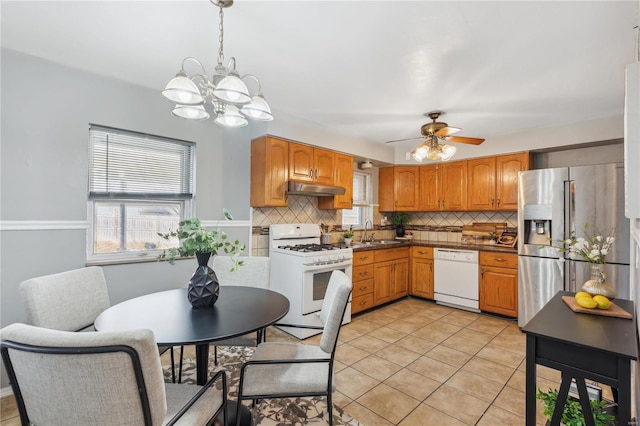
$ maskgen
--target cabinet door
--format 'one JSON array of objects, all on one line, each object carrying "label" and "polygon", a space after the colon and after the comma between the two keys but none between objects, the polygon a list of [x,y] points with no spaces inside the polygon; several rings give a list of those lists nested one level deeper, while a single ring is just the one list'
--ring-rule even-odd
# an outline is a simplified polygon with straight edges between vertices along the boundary
[{"label": "cabinet door", "polygon": [[513,269],[490,267],[481,267],[480,300],[480,308],[481,310],[514,317],[518,317],[518,296],[517,291],[518,285],[517,270]]},{"label": "cabinet door", "polygon": [[313,173],[314,181],[321,184],[334,185],[335,152],[320,149],[314,149],[314,168]]},{"label": "cabinet door", "polygon": [[467,204],[467,174],[466,161],[460,161],[451,163],[444,163],[439,165],[441,184],[443,205],[442,210],[449,211],[462,211],[466,210]]},{"label": "cabinet door", "polygon": [[378,305],[389,302],[391,299],[391,294],[392,270],[394,261],[390,261],[386,262],[382,262],[374,264],[374,305]]},{"label": "cabinet door", "polygon": [[430,165],[428,166],[419,166],[419,183],[420,187],[419,192],[419,211],[440,211],[440,186],[438,169],[438,165]]},{"label": "cabinet door", "polygon": [[411,281],[410,294],[421,297],[430,299],[434,298],[434,285],[433,259],[426,259],[418,258],[412,260],[411,269]]},{"label": "cabinet door", "polygon": [[288,166],[288,142],[280,139],[269,137],[262,137],[252,141],[251,150],[251,178],[250,203],[251,207],[282,207],[287,206],[287,192]]},{"label": "cabinet door", "polygon": [[400,211],[416,211],[418,207],[419,189],[419,168],[415,166],[401,166],[394,168],[394,176],[395,210]]},{"label": "cabinet door", "polygon": [[405,296],[408,294],[409,280],[409,260],[407,259],[393,261],[392,270],[392,276],[391,295],[392,299],[397,299]]},{"label": "cabinet door", "polygon": [[318,202],[318,207],[321,209],[351,209],[353,206],[353,169],[354,165],[353,161],[353,157],[345,154],[337,153],[335,155],[334,184],[346,189],[345,194],[331,197],[319,197]]},{"label": "cabinet door", "polygon": [[313,157],[314,148],[309,146],[290,142],[289,145],[289,180],[308,181],[312,181],[314,176],[313,175],[314,164]]},{"label": "cabinet door", "polygon": [[467,177],[468,181],[467,194],[467,209],[472,211],[495,210],[496,205],[495,184],[495,157],[488,157],[484,158],[480,158],[467,161]]},{"label": "cabinet door", "polygon": [[529,168],[529,152],[496,157],[496,184],[497,210],[509,210],[516,211],[518,198],[518,172],[528,170]]},{"label": "cabinet door", "polygon": [[395,211],[395,201],[394,178],[394,167],[383,167],[379,169],[379,182],[378,186],[379,196],[379,211]]}]

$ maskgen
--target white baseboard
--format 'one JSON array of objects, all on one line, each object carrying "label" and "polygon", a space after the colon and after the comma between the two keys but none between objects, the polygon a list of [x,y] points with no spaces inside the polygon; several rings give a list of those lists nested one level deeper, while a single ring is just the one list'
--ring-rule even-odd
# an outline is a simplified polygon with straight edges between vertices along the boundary
[{"label": "white baseboard", "polygon": [[0,388],[0,398],[13,395],[12,389],[9,385],[8,387],[2,388]]}]

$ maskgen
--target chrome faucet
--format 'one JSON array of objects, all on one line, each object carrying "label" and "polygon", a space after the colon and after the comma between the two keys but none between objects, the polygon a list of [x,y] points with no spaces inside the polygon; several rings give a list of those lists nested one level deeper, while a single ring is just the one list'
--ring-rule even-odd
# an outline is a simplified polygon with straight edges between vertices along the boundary
[{"label": "chrome faucet", "polygon": [[370,239],[369,238],[367,235],[367,224],[371,225],[370,226],[371,231],[373,228],[372,222],[370,220],[366,220],[364,226],[364,234],[362,238],[361,238],[363,242],[372,241],[373,241],[373,237],[374,233],[372,233],[372,235]]}]

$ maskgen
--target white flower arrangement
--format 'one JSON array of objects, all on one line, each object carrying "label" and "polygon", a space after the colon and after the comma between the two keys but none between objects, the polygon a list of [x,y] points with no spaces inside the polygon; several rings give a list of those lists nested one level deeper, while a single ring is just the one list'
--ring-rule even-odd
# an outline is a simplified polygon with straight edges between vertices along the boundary
[{"label": "white flower arrangement", "polygon": [[613,229],[610,234],[606,236],[599,234],[591,236],[587,233],[588,224],[585,224],[584,227],[586,238],[581,237],[577,238],[574,237],[556,242],[562,245],[554,248],[559,252],[568,253],[568,258],[573,260],[579,257],[590,263],[599,264],[604,264],[606,256],[609,252],[615,240],[613,236],[614,232]]}]

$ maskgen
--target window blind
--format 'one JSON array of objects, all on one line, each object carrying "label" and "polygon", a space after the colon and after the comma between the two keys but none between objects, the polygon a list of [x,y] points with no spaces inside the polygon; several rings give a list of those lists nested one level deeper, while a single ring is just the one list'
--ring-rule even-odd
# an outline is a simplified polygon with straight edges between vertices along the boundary
[{"label": "window blind", "polygon": [[191,142],[94,125],[90,125],[89,177],[89,198],[193,198],[194,153],[195,144]]}]

